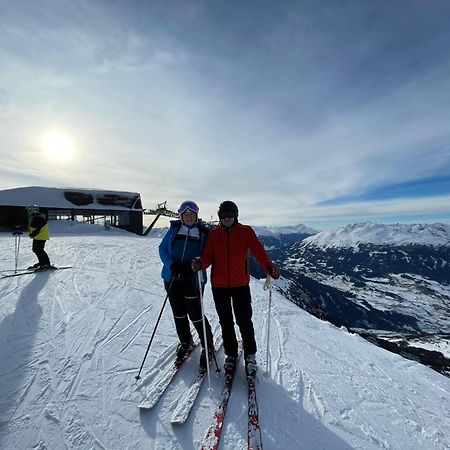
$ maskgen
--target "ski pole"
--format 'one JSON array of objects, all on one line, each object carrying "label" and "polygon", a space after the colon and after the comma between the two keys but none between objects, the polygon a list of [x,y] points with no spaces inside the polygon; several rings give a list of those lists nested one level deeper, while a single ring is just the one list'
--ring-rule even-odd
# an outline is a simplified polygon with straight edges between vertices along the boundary
[{"label": "ski pole", "polygon": [[15,237],[15,273],[17,273],[18,265],[19,251],[19,247],[18,243],[20,243],[20,237],[21,236],[17,235]]},{"label": "ski pole", "polygon": [[270,341],[270,320],[271,316],[272,296],[272,279],[270,275],[267,275],[267,277],[263,287],[264,290],[269,290],[269,308],[268,313],[267,330],[267,334],[266,339],[267,337],[266,359],[266,369],[264,373],[264,375],[267,379],[270,375],[269,363],[270,357],[269,345]]},{"label": "ski pole", "polygon": [[167,290],[167,294],[165,298],[160,312],[156,323],[151,337],[147,348],[141,365],[138,373],[135,377],[136,380],[139,380],[141,378],[140,375],[146,359],[153,340],[158,326],[163,312],[169,296],[172,285],[174,278],[172,278],[172,279],[169,286]]},{"label": "ski pole", "polygon": [[[212,353],[213,358],[216,368],[216,372],[218,375],[221,371],[221,370],[218,366],[216,355],[214,350]],[[196,288],[195,283],[193,279],[191,277],[191,280],[193,285],[194,291]],[[210,343],[212,347],[214,344],[211,335],[211,339]]]},{"label": "ski pole", "polygon": [[15,240],[14,244],[15,246],[15,273],[17,273],[18,268],[18,264],[20,245],[20,239],[22,232],[20,231],[16,231],[11,234],[14,236]]},{"label": "ski pole", "polygon": [[211,393],[211,382],[210,378],[209,359],[209,353],[207,335],[206,331],[205,318],[203,304],[202,280],[203,274],[201,270],[197,272],[199,288],[199,294],[201,309],[204,340],[205,347],[206,365],[208,380],[208,389]]}]

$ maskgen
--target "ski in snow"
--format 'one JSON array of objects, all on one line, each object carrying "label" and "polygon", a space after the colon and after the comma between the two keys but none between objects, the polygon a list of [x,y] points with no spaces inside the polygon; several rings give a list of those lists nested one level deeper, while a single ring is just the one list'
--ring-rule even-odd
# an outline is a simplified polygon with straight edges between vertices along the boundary
[{"label": "ski in snow", "polygon": [[194,351],[198,344],[198,342],[186,355],[180,364],[176,365],[174,361],[167,369],[163,371],[161,375],[151,386],[151,387],[147,393],[145,399],[137,406],[141,409],[145,409],[147,410],[153,408],[157,403],[175,376],[181,368],[190,357]]},{"label": "ski in snow", "polygon": [[0,273],[14,272],[14,273],[26,271],[30,271],[32,269],[24,268],[20,268],[16,269],[9,269],[1,270]]},{"label": "ski in snow", "polygon": [[[198,372],[195,377],[191,383],[190,387],[180,397],[177,401],[176,407],[172,415],[171,422],[173,424],[181,424],[185,423],[195,402],[202,385],[207,373],[206,369],[199,368]],[[214,344],[214,346],[216,353],[222,345],[222,340],[219,336]]]},{"label": "ski in snow", "polygon": [[256,395],[256,373],[252,376],[247,376],[248,388],[248,450],[262,450],[262,444],[260,427],[259,418],[258,407]]},{"label": "ski in snow", "polygon": [[[225,375],[225,384],[219,403],[214,412],[212,422],[201,444],[200,450],[217,450],[223,427],[225,415],[233,383],[233,381],[236,370],[235,370],[233,374]],[[240,344],[239,348],[239,352],[236,363],[236,369],[242,353],[242,347]]]},{"label": "ski in snow", "polygon": [[46,269],[18,269],[18,273],[6,274],[0,276],[0,280],[2,278],[6,278],[18,276],[43,272],[51,272],[55,270],[60,270],[72,268],[74,266],[55,267],[54,265],[53,267]]}]

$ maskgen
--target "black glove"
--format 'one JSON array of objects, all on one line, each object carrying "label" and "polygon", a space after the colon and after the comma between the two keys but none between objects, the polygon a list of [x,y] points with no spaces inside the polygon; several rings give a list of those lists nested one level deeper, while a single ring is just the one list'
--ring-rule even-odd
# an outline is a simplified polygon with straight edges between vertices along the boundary
[{"label": "black glove", "polygon": [[187,262],[175,261],[175,262],[171,264],[170,268],[171,268],[173,274],[182,277],[189,277],[193,273],[189,262]]},{"label": "black glove", "polygon": [[279,270],[277,266],[271,262],[269,262],[267,266],[267,270],[269,275],[274,279],[278,279],[280,275],[280,274]]},{"label": "black glove", "polygon": [[191,262],[191,269],[193,272],[197,272],[201,270],[202,270],[202,265],[201,258],[199,257],[195,257]]},{"label": "black glove", "polygon": [[13,233],[12,231],[12,236],[19,236],[23,234],[23,232],[21,231],[14,231]]}]

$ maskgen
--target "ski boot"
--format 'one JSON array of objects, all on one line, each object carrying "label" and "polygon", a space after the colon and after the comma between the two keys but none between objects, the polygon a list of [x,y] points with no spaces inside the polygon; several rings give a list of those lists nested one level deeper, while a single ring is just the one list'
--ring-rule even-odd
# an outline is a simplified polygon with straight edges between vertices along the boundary
[{"label": "ski boot", "polygon": [[188,342],[180,342],[178,345],[176,355],[175,365],[178,367],[183,361],[188,353],[193,350],[194,346],[194,344],[192,339]]},{"label": "ski boot", "polygon": [[201,372],[202,371],[206,371],[207,369],[207,364],[208,366],[211,362],[213,358],[214,354],[214,349],[210,347],[209,349],[208,347],[208,361],[207,361],[205,349],[203,347],[200,357],[200,364],[199,364]]},{"label": "ski boot", "polygon": [[233,375],[234,372],[236,368],[237,358],[238,357],[232,356],[226,356],[224,364],[224,371],[226,376],[229,375]]},{"label": "ski boot", "polygon": [[256,375],[257,369],[257,365],[256,358],[255,354],[250,354],[245,356],[245,368],[247,377],[252,377],[253,379]]},{"label": "ski boot", "polygon": [[34,270],[37,272],[51,270],[56,270],[57,268],[55,266],[51,265],[40,265]]}]

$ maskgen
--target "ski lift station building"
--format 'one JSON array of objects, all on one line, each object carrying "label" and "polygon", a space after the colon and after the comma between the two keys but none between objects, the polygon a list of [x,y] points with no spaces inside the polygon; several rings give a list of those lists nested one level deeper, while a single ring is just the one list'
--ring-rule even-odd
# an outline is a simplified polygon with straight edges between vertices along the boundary
[{"label": "ski lift station building", "polygon": [[48,220],[69,220],[115,227],[123,229],[139,235],[143,234],[143,211],[140,193],[86,189],[54,188],[34,187],[23,187],[5,190],[0,190],[0,227],[23,227],[27,225],[27,215],[26,206],[37,205],[46,216]]}]

